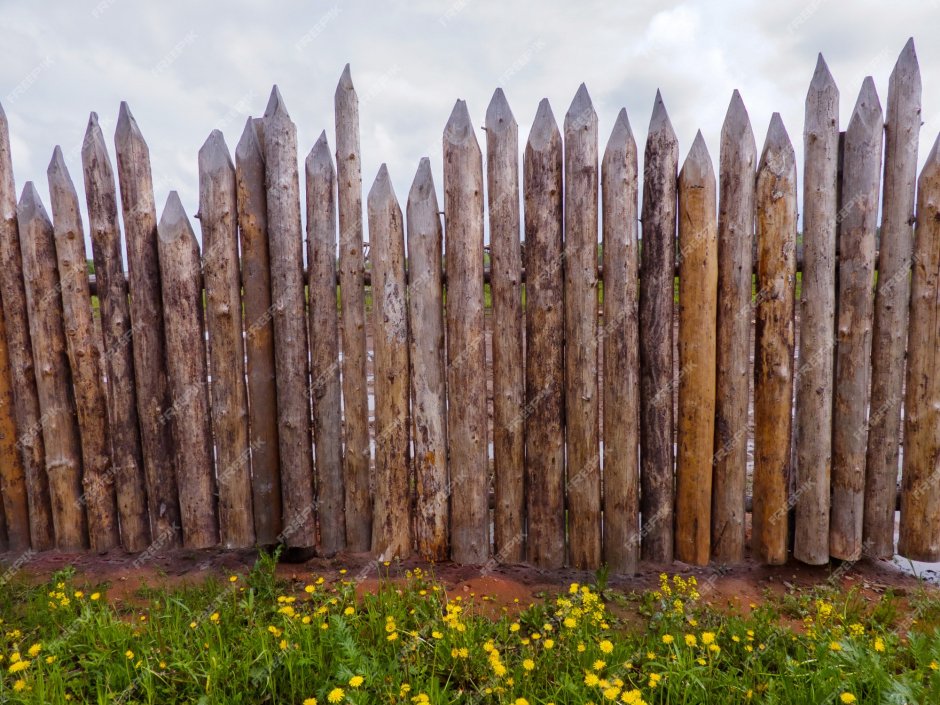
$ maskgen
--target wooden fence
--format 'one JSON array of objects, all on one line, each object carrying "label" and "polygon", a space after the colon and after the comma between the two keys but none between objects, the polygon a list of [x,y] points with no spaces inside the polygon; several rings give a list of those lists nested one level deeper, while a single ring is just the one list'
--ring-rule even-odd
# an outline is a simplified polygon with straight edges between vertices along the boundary
[{"label": "wooden fence", "polygon": [[[885,116],[871,78],[866,79],[844,133],[840,131],[838,90],[821,56],[809,87],[804,128],[802,253],[798,259],[797,164],[787,128],[774,113],[760,154],[741,95],[735,91],[723,126],[717,172],[700,133],[680,168],[679,148],[662,97],[656,95],[638,188],[639,152],[623,110],[601,155],[596,112],[582,84],[560,127],[547,100],[539,105],[519,166],[518,126],[501,89],[486,112],[482,149],[465,103],[458,100],[443,133],[443,223],[429,160],[421,160],[403,212],[383,165],[366,198],[370,256],[365,257],[357,101],[348,66],[336,88],[336,167],[324,132],[305,161],[306,217],[302,218],[295,126],[276,87],[262,118],[249,118],[232,158],[221,133],[214,130],[198,154],[200,245],[175,191],[157,219],[147,145],[127,105],[122,103],[116,132],[117,182],[97,119],[92,113],[81,155],[95,278],[89,281],[79,198],[58,147],[49,166],[51,219],[31,182],[15,197],[6,118],[0,116],[0,549],[130,551],[285,544],[331,555],[343,550],[479,564],[497,562],[635,571],[640,560],[735,563],[747,556],[749,439],[754,437],[749,550],[758,561],[777,565],[792,555],[809,564],[893,555],[902,416],[904,437],[899,552],[912,559],[940,560],[940,153],[935,145],[916,181],[921,86],[913,42],[907,43],[891,76]],[[128,262],[124,278],[119,208]]]}]

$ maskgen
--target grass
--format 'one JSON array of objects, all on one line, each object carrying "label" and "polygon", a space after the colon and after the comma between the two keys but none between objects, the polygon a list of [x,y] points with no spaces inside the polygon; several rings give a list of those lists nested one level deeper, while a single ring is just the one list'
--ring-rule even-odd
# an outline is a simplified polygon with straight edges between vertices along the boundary
[{"label": "grass", "polygon": [[926,592],[903,601],[888,593],[874,604],[830,587],[769,599],[742,611],[706,605],[694,580],[662,576],[660,590],[639,594],[609,590],[602,579],[594,586],[575,585],[528,605],[498,607],[485,595],[450,596],[431,576],[415,568],[404,581],[385,581],[377,592],[356,598],[354,582],[345,575],[327,581],[311,574],[308,584],[290,584],[276,580],[272,558],[262,558],[251,572],[186,588],[142,591],[123,601],[109,599],[107,586],[80,585],[67,570],[42,587],[15,581],[0,594],[0,703],[294,703],[301,705],[336,703],[509,703],[513,705],[556,703],[921,703],[940,702],[940,639],[936,627],[940,603]]}]

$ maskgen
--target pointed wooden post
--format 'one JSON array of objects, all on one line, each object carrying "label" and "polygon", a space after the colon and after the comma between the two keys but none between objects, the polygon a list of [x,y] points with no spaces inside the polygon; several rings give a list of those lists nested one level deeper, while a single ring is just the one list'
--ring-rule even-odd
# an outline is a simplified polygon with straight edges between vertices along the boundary
[{"label": "pointed wooden post", "polygon": [[642,554],[645,559],[660,563],[670,563],[673,558],[673,491],[673,384],[674,265],[676,242],[678,143],[659,91],[657,91],[645,149],[642,219],[642,244],[640,282],[639,321],[643,334],[640,338],[640,393]]},{"label": "pointed wooden post", "polygon": [[279,450],[270,266],[269,262],[264,158],[258,136],[261,120],[249,117],[235,152],[236,195],[241,255],[248,399],[249,403],[249,442],[255,539],[260,546],[274,545],[281,530],[282,511]]},{"label": "pointed wooden post", "polygon": [[312,547],[316,545],[316,519],[313,486],[313,467],[310,421],[307,339],[303,273],[303,236],[301,222],[297,157],[296,128],[288,113],[281,95],[275,85],[265,115],[264,132],[265,180],[273,314],[275,353],[283,515],[282,539],[289,547]]},{"label": "pointed wooden post", "polygon": [[869,76],[864,82],[846,132],[839,252],[838,307],[833,431],[832,498],[830,522],[830,555],[845,560],[857,560],[862,556],[865,461],[868,436],[867,418],[874,298],[873,294],[877,224],[883,131],[883,116],[873,80]]},{"label": "pointed wooden post", "polygon": [[604,276],[603,327],[601,332],[603,363],[603,427],[604,433],[603,560],[614,573],[634,574],[637,570],[640,544],[639,523],[639,344],[637,312],[638,292],[637,200],[638,196],[637,147],[625,109],[620,109],[603,156],[601,174],[603,213],[603,254]]},{"label": "pointed wooden post", "polygon": [[442,229],[439,208],[429,159],[422,158],[409,193],[406,210],[409,278],[408,293],[410,371],[415,453],[414,457],[416,494],[415,529],[418,554],[426,560],[445,560],[448,556],[450,515],[447,458],[442,267]]},{"label": "pointed wooden post", "polygon": [[136,394],[152,533],[154,541],[164,548],[179,544],[180,517],[172,434],[166,416],[170,412],[166,372],[165,333],[158,262],[157,223],[148,147],[126,102],[122,102],[115,134],[115,142],[127,251]]},{"label": "pointed wooden post", "polygon": [[487,200],[489,212],[493,322],[493,434],[495,489],[494,553],[502,563],[519,563],[524,556],[524,426],[520,417],[524,406],[523,328],[522,305],[522,260],[520,236],[518,127],[502,89],[496,89],[486,112],[487,184]]},{"label": "pointed wooden post", "polygon": [[16,427],[16,444],[20,453],[27,492],[31,547],[36,551],[49,550],[55,543],[48,479],[46,475],[41,414],[33,359],[24,282],[20,235],[16,216],[17,204],[12,167],[8,123],[4,112],[0,106],[0,298],[2,302],[6,344],[10,366],[10,379],[13,395],[13,411]]},{"label": "pointed wooden post", "polygon": [[365,318],[362,200],[358,100],[347,63],[334,93],[339,236],[339,272],[342,322],[342,378],[346,451],[344,457],[344,473],[347,546],[352,551],[368,551],[371,543],[373,510],[370,489],[370,460],[369,413],[367,379],[367,346]]},{"label": "pointed wooden post", "polygon": [[889,81],[885,135],[883,203],[877,269],[878,273],[872,346],[872,374],[864,506],[863,537],[870,555],[887,560],[893,557],[904,362],[908,329],[908,312],[916,182],[918,141],[921,122],[921,79],[913,39],[909,39],[897,61]]},{"label": "pointed wooden post", "polygon": [[555,570],[565,563],[565,518],[564,495],[565,454],[564,441],[564,320],[563,235],[563,165],[562,138],[548,100],[544,98],[539,105],[525,146],[523,167],[525,216],[525,244],[524,253],[526,308],[526,412],[525,417],[526,469],[527,561],[540,568]]},{"label": "pointed wooden post", "polygon": [[203,316],[202,278],[198,243],[176,191],[171,191],[160,219],[158,244],[162,295],[166,326],[166,352],[171,405],[168,419],[173,426],[184,545],[188,548],[210,548],[218,543],[218,523],[215,500],[216,484],[213,469],[213,448],[210,426]]},{"label": "pointed wooden post", "polygon": [[82,148],[83,171],[91,241],[99,303],[107,384],[106,389],[111,440],[111,458],[122,546],[129,552],[143,551],[151,541],[150,520],[147,504],[147,488],[142,455],[135,386],[131,320],[124,272],[114,175],[97,115],[91,112]]},{"label": "pointed wooden post", "polygon": [[839,157],[839,91],[821,54],[805,100],[804,144],[803,257],[800,309],[800,352],[795,377],[796,389],[795,470],[796,476],[794,558],[812,565],[823,565],[829,562],[830,493],[836,290],[836,249],[838,200],[837,177]]},{"label": "pointed wooden post", "polygon": [[687,563],[707,566],[710,556],[712,470],[714,444],[717,302],[717,202],[714,169],[702,135],[698,132],[680,173],[678,181],[679,297],[679,337],[678,440],[676,484],[676,558]]},{"label": "pointed wooden post", "polygon": [[117,546],[119,541],[114,475],[111,454],[112,443],[101,370],[99,346],[93,321],[83,229],[78,198],[60,147],[56,146],[47,171],[54,227],[55,253],[57,261],[63,310],[63,321],[81,444],[83,494],[81,500],[87,514],[89,539],[92,550],[103,553]]},{"label": "pointed wooden post", "polygon": [[307,248],[309,305],[308,332],[310,342],[313,413],[313,428],[321,552],[331,556],[345,547],[342,423],[338,326],[336,292],[336,227],[335,172],[325,132],[323,131],[306,159]]},{"label": "pointed wooden post", "polygon": [[59,274],[57,269],[53,226],[32,182],[27,182],[17,207],[17,221],[22,240],[23,266],[33,357],[35,361],[46,464],[45,468],[52,502],[56,546],[59,550],[74,551],[88,547],[87,526],[82,495],[82,468],[81,449],[66,343]]},{"label": "pointed wooden post", "polygon": [[376,477],[372,548],[381,561],[395,557],[407,558],[411,553],[410,468],[409,434],[410,430],[409,408],[408,339],[406,302],[404,234],[401,212],[386,167],[383,163],[368,196],[368,214],[372,253],[373,325],[375,355],[375,377]]},{"label": "pointed wooden post", "polygon": [[898,554],[912,560],[932,562],[940,559],[940,485],[937,481],[940,452],[940,357],[937,352],[940,347],[940,194],[940,137],[938,137],[920,174],[917,196],[917,219],[912,276],[904,425],[905,437]]},{"label": "pointed wooden post", "polygon": [[745,502],[747,458],[752,278],[752,255],[754,239],[755,174],[757,159],[756,145],[748,114],[739,92],[734,90],[721,131],[719,175],[718,247],[717,351],[715,428],[711,528],[712,558],[727,565],[744,561],[745,537]]},{"label": "pointed wooden post", "polygon": [[235,168],[221,132],[214,129],[198,153],[199,185],[199,217],[202,233],[206,328],[208,336],[212,428],[216,450],[219,524],[222,545],[226,548],[247,548],[255,543],[248,438],[248,404],[243,363],[245,356],[242,323],[241,285],[239,268]]},{"label": "pointed wooden post", "polygon": [[773,113],[758,168],[756,191],[757,217],[757,291],[754,412],[755,435],[752,525],[752,548],[755,558],[767,564],[783,564],[787,559],[788,499],[792,408],[797,215],[795,154],[779,113]]}]

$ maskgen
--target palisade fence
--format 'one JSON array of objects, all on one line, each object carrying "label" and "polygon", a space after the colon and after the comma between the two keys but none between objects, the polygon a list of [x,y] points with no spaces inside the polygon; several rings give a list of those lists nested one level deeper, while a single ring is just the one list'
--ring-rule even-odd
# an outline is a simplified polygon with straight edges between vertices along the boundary
[{"label": "palisade fence", "polygon": [[[6,120],[0,126],[0,469],[2,546],[10,550],[153,550],[285,544],[331,554],[346,551],[481,564],[495,562],[636,571],[639,560],[734,563],[745,559],[749,511],[752,557],[773,565],[794,557],[809,564],[893,555],[902,416],[904,437],[899,552],[912,559],[940,560],[940,155],[936,144],[916,182],[921,83],[912,41],[907,43],[890,78],[885,118],[872,79],[866,79],[844,133],[840,131],[838,90],[821,56],[805,102],[802,249],[798,256],[797,167],[790,137],[776,113],[759,154],[743,101],[735,91],[722,130],[717,174],[700,133],[680,169],[678,142],[658,93],[643,158],[643,194],[638,193],[638,151],[624,110],[600,155],[597,115],[582,84],[560,128],[547,101],[540,104],[519,165],[518,127],[501,89],[491,99],[481,150],[465,102],[458,101],[443,133],[443,223],[428,159],[421,160],[403,212],[383,165],[366,198],[370,254],[364,255],[358,104],[347,65],[336,92],[336,161],[323,133],[305,161],[306,217],[302,218],[295,126],[276,87],[263,118],[249,118],[232,158],[220,132],[214,130],[198,154],[201,248],[175,191],[157,220],[147,145],[127,105],[122,103],[115,138],[120,199],[104,138],[93,113],[81,153],[95,277],[89,280],[78,196],[58,147],[48,168],[52,219],[29,182],[16,203]],[[748,439],[753,439],[752,487],[749,491]],[[490,248],[484,254],[484,220],[489,217]],[[128,260],[124,276],[119,208]]]}]

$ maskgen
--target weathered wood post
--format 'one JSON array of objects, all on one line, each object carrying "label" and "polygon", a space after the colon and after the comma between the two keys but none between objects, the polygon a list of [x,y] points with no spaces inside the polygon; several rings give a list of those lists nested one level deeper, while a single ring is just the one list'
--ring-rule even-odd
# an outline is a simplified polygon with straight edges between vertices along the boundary
[{"label": "weathered wood post", "polygon": [[30,531],[26,480],[22,457],[16,434],[15,407],[12,383],[12,372],[2,307],[0,307],[0,493],[3,529],[0,539],[0,550],[26,551],[30,546]]},{"label": "weathered wood post", "polygon": [[769,564],[783,564],[787,556],[788,510],[788,485],[792,420],[792,408],[797,215],[795,154],[779,113],[773,113],[758,168],[756,187],[757,221],[757,296],[755,358],[755,452],[752,521],[752,549],[757,560]]},{"label": "weathered wood post", "polygon": [[370,489],[370,460],[369,413],[367,379],[367,347],[365,312],[361,169],[359,127],[358,99],[347,64],[340,78],[335,93],[336,164],[337,176],[339,237],[339,271],[341,306],[342,370],[345,439],[344,474],[346,517],[346,537],[348,548],[353,551],[368,551],[371,543],[373,510]]},{"label": "weathered wood post", "polygon": [[309,308],[308,333],[310,343],[313,413],[313,430],[317,484],[317,501],[320,531],[320,550],[327,555],[332,555],[346,547],[345,537],[342,426],[338,319],[336,295],[336,256],[337,236],[335,188],[335,172],[325,132],[323,131],[307,157],[305,165],[307,217],[307,244]]},{"label": "weathered wood post", "polygon": [[756,143],[747,111],[739,92],[734,90],[722,127],[719,159],[718,265],[716,396],[711,528],[712,557],[722,564],[742,563],[745,555],[745,504],[747,457],[752,279],[752,259],[754,236],[755,173],[757,161]]},{"label": "weathered wood post", "polygon": [[115,143],[127,252],[136,395],[152,534],[154,542],[166,547],[177,545],[180,539],[180,512],[171,428],[166,421],[169,405],[166,370],[165,333],[158,262],[157,223],[148,147],[127,104],[122,101],[115,136]]},{"label": "weathered wood post", "polygon": [[894,536],[900,438],[904,359],[907,344],[910,280],[919,133],[921,122],[921,79],[913,39],[909,39],[897,61],[889,81],[885,130],[884,178],[881,228],[877,269],[878,273],[872,346],[872,374],[864,506],[863,537],[868,553],[876,558],[891,559],[894,553]]},{"label": "weathered wood post", "polygon": [[794,558],[812,565],[823,565],[829,561],[829,536],[835,325],[837,206],[838,199],[837,176],[839,156],[839,91],[821,54],[805,100],[804,144],[803,255],[800,308],[800,353],[795,376],[796,390],[795,469],[796,476]]},{"label": "weathered wood post", "polygon": [[27,181],[17,208],[17,222],[22,241],[23,269],[33,357],[36,367],[36,378],[41,414],[41,428],[45,453],[45,468],[51,496],[56,548],[67,552],[88,548],[87,526],[82,495],[82,470],[81,447],[67,353],[59,275],[57,270],[53,227],[33,183]]},{"label": "weathered wood post", "polygon": [[249,117],[235,152],[236,195],[241,255],[248,399],[249,403],[249,441],[255,538],[258,545],[267,546],[275,543],[280,532],[282,512],[274,345],[270,266],[269,262],[264,158],[257,131],[263,129],[262,120]]},{"label": "weathered wood post", "polygon": [[135,385],[131,319],[124,271],[114,175],[97,115],[91,112],[82,147],[82,160],[86,199],[100,313],[107,384],[106,389],[111,440],[111,458],[122,546],[129,552],[142,552],[151,541],[151,530],[147,502],[147,486],[142,453]]},{"label": "weathered wood post", "polygon": [[522,258],[520,238],[518,127],[502,89],[496,89],[486,112],[486,140],[487,200],[489,213],[493,323],[492,345],[493,365],[493,434],[495,491],[494,552],[501,562],[519,563],[524,557],[524,425],[522,418],[524,403],[523,328],[522,303]]},{"label": "weathered wood post", "polygon": [[248,404],[243,363],[245,356],[242,323],[241,283],[239,267],[235,169],[221,131],[214,129],[198,153],[199,185],[199,217],[202,234],[202,259],[205,294],[205,319],[209,351],[211,421],[216,451],[219,525],[222,545],[227,548],[247,548],[255,543],[248,438]]},{"label": "weathered wood post", "polygon": [[447,431],[450,450],[452,545],[452,559],[458,563],[477,564],[485,562],[489,555],[488,472],[483,280],[483,190],[482,155],[474,133],[466,103],[458,99],[445,128],[443,138],[444,174],[445,249],[447,282],[446,335],[448,400]]},{"label": "weathered wood post", "polygon": [[679,356],[678,425],[678,445],[676,475],[676,557],[681,561],[706,566],[710,557],[712,473],[715,428],[717,291],[717,201],[714,169],[703,136],[698,132],[680,173],[678,181],[679,303],[678,352]]},{"label": "weathered wood post", "polygon": [[843,560],[858,560],[862,554],[866,449],[868,437],[868,409],[874,298],[873,294],[877,224],[883,131],[883,116],[873,80],[869,76],[864,82],[846,132],[844,154],[844,171],[839,249],[838,308],[833,427],[832,500],[830,523],[830,555]]},{"label": "weathered wood post", "polygon": [[565,518],[564,495],[565,454],[564,441],[564,310],[562,305],[564,288],[563,261],[563,165],[562,138],[548,100],[540,101],[527,141],[523,162],[525,245],[524,253],[526,308],[526,401],[524,418],[526,451],[526,504],[527,526],[526,557],[531,564],[545,569],[558,569],[565,563]]},{"label": "weathered wood post", "polygon": [[898,553],[908,559],[929,562],[940,560],[940,465],[940,358],[937,351],[940,346],[940,220],[940,138],[938,136],[918,180],[916,233],[913,260],[905,408],[905,439]]},{"label": "weathered wood post", "polygon": [[289,547],[312,547],[316,545],[316,517],[313,487],[313,466],[310,424],[307,339],[303,273],[303,235],[301,223],[297,158],[296,127],[290,117],[279,91],[275,85],[265,114],[264,133],[265,179],[274,333],[283,515],[281,538]]},{"label": "weathered wood post", "polygon": [[642,554],[645,559],[660,563],[669,563],[673,560],[674,522],[673,445],[674,414],[673,401],[673,347],[674,269],[676,234],[678,143],[659,91],[657,91],[645,149],[640,277],[639,322],[643,334],[640,338],[640,395]]},{"label": "weathered wood post", "polygon": [[100,354],[93,318],[83,229],[78,198],[60,147],[56,146],[47,171],[54,228],[54,240],[62,303],[63,321],[81,445],[83,495],[80,501],[86,511],[91,550],[106,552],[119,544],[119,531],[111,450],[112,444],[100,360]]},{"label": "weathered wood post", "polygon": [[159,223],[158,251],[165,326],[167,365],[171,405],[165,418],[173,426],[183,539],[186,548],[207,548],[218,544],[218,522],[215,498],[216,484],[213,469],[213,452],[207,389],[207,369],[203,320],[202,276],[198,244],[177,193],[171,190]]},{"label": "weathered wood post", "polygon": [[408,334],[406,300],[404,233],[401,213],[387,169],[383,163],[369,193],[367,202],[372,256],[373,325],[375,364],[376,477],[372,548],[382,561],[396,557],[407,558],[411,552],[410,467],[409,434],[410,430],[409,403]]},{"label": "weathered wood post", "polygon": [[625,109],[620,109],[603,156],[601,174],[603,213],[603,247],[604,287],[602,343],[603,347],[603,436],[604,443],[603,560],[614,573],[636,573],[639,557],[639,342],[637,312],[638,290],[637,200],[638,196],[637,147]]},{"label": "weathered wood post", "polygon": [[442,267],[442,244],[443,234],[438,203],[429,160],[422,157],[409,193],[406,209],[407,214],[409,346],[416,495],[415,530],[418,553],[425,560],[444,560],[448,557],[450,515],[447,458]]},{"label": "weathered wood post", "polygon": [[37,551],[47,550],[53,547],[55,541],[48,479],[46,474],[40,406],[32,352],[23,273],[23,262],[17,218],[17,203],[11,157],[8,123],[5,113],[0,106],[0,298],[2,302],[6,342],[11,371],[10,378],[13,395],[13,411],[16,427],[16,445],[21,457],[27,493],[31,548]]}]

